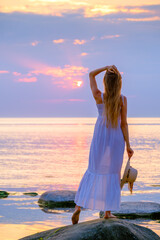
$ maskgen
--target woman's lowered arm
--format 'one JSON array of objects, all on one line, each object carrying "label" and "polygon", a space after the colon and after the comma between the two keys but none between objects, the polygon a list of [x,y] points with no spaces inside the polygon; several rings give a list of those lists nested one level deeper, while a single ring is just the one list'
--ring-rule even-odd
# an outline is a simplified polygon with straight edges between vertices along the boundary
[{"label": "woman's lowered arm", "polygon": [[126,144],[126,148],[128,155],[129,158],[131,158],[134,152],[130,146],[129,137],[128,125],[127,120],[127,99],[128,98],[124,97],[124,103],[122,107],[121,114],[121,127],[123,134]]}]

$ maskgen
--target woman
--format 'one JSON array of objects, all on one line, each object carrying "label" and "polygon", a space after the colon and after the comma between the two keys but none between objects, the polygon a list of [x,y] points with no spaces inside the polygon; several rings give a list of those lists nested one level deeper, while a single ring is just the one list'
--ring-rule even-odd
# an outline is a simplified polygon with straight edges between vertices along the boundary
[{"label": "woman", "polygon": [[[88,208],[94,210],[102,210],[106,212],[104,218],[113,218],[117,217],[110,213],[113,210],[119,210],[120,206],[121,191],[120,184],[121,176],[120,176],[123,158],[125,143],[126,141],[126,148],[129,158],[131,158],[134,152],[130,146],[127,119],[127,99],[125,96],[121,95],[122,79],[121,75],[115,65],[108,66],[91,71],[89,75],[90,81],[90,86],[95,99],[99,114],[95,126],[89,154],[89,162],[88,167],[81,181],[75,197],[75,204],[76,202],[75,210],[72,217],[72,223],[74,224],[78,223],[81,207]],[[106,71],[103,79],[104,89],[104,94],[98,89],[95,76],[101,72]]]}]

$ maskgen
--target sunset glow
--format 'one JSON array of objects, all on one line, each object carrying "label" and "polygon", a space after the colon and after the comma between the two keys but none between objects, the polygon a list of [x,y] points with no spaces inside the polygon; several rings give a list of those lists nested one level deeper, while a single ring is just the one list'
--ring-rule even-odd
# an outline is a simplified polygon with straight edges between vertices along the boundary
[{"label": "sunset glow", "polygon": [[82,86],[83,82],[84,81],[78,80],[73,80],[72,83],[72,88],[80,88]]},{"label": "sunset glow", "polygon": [[[128,101],[131,106],[136,106],[128,114],[132,116],[148,116],[149,111],[151,116],[160,116],[157,112],[159,99],[159,90],[160,84],[158,80],[159,72],[159,51],[158,53],[160,38],[160,7],[159,0],[130,0],[106,2],[105,0],[15,0],[1,0],[0,6],[1,22],[0,34],[1,38],[1,51],[0,78],[1,89],[5,92],[9,88],[15,90],[10,92],[10,97],[6,101],[3,93],[0,97],[4,105],[0,112],[3,118],[7,114],[17,116],[21,116],[21,114],[40,116],[42,115],[47,116],[54,112],[58,116],[80,115],[77,108],[77,104],[81,105],[82,113],[83,116],[96,116],[96,108],[88,110],[89,104],[92,96],[89,83],[89,72],[96,68],[108,65],[115,64],[123,76],[122,93],[128,97]],[[103,92],[103,72],[96,77],[98,88]],[[69,101],[65,99],[76,99],[86,99],[85,110],[82,102],[78,101]],[[154,109],[149,110],[146,104],[151,105],[150,100],[154,106]],[[20,106],[18,96],[24,95]],[[148,92],[155,97],[148,99]],[[42,103],[45,111],[41,111],[40,103]],[[139,104],[138,99],[142,99],[142,105]],[[141,91],[145,83],[145,91]],[[59,108],[60,103],[63,103],[63,107]],[[72,111],[68,104],[72,104]],[[152,90],[153,85],[158,87]],[[145,106],[142,112],[141,105]],[[54,99],[64,99],[63,101]]]},{"label": "sunset glow", "polygon": [[[101,1],[93,0],[84,0],[83,2],[75,0],[24,0],[20,1],[16,0],[13,2],[9,0],[2,0],[0,6],[0,12],[7,13],[17,12],[26,13],[38,14],[43,15],[47,15],[63,17],[67,13],[73,13],[71,12],[77,13],[82,12],[83,17],[91,18],[114,14],[126,13],[131,15],[136,14],[148,14],[147,18],[151,14],[158,16],[158,8],[157,11],[157,15],[155,11],[145,8],[145,6],[149,6],[159,4],[159,0],[149,1],[151,0],[146,0],[139,1],[137,0],[128,2],[127,0],[119,2],[118,0],[113,0],[111,4],[106,4],[106,1],[102,0]],[[156,21],[159,21],[159,19],[156,18]],[[123,18],[123,16],[121,16],[120,19]],[[127,21],[128,18],[124,18]],[[153,22],[153,17],[152,20]]]},{"label": "sunset glow", "polygon": [[[84,76],[88,73],[88,68],[82,67],[84,66],[65,65],[64,67],[56,66],[51,67],[41,63],[37,64],[34,65],[33,63],[32,68],[34,68],[34,69],[24,74],[22,74],[18,72],[14,72],[11,74],[13,74],[15,78],[14,80],[17,82],[24,82],[29,83],[39,81],[40,76],[44,76],[46,80],[47,78],[52,80],[52,83],[58,87],[59,88],[68,88],[66,89],[72,88],[79,87],[82,85],[83,81],[81,80],[77,80],[77,78]],[[4,72],[5,71],[1,72],[4,73]],[[18,77],[21,76],[21,78]]]}]

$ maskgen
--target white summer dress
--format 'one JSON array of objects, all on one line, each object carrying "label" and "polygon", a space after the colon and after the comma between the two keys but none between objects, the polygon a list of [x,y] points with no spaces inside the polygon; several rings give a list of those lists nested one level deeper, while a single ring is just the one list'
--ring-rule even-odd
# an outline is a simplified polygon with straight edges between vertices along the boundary
[{"label": "white summer dress", "polygon": [[[121,170],[123,159],[125,144],[124,137],[120,125],[121,118],[119,116],[117,128],[112,128],[111,125],[107,128],[105,123],[103,123],[103,118],[102,114],[104,106],[104,103],[100,104],[96,104],[98,111],[98,116],[97,120],[95,124],[93,136],[90,148],[88,168],[87,169],[83,176],[76,194],[74,202],[79,206],[90,209],[95,210],[101,210],[105,211],[118,210],[120,209],[121,197],[121,189],[120,185],[121,177]],[[123,103],[124,105],[124,96],[121,94]],[[102,99],[103,102],[103,93],[101,93]]]}]

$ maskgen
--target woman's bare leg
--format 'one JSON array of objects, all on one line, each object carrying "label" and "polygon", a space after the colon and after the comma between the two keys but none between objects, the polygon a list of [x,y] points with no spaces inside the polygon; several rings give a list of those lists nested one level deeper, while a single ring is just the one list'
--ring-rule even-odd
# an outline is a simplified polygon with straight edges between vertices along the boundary
[{"label": "woman's bare leg", "polygon": [[75,206],[75,210],[72,216],[72,224],[77,224],[79,220],[79,216],[81,211],[81,207],[77,205]]}]

